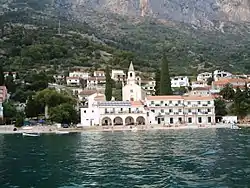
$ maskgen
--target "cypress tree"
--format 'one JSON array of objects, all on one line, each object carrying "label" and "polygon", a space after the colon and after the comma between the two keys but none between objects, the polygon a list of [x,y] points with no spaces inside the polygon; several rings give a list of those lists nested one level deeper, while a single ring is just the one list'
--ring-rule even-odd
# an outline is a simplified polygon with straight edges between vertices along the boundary
[{"label": "cypress tree", "polygon": [[167,58],[165,53],[164,51],[161,65],[161,70],[160,87],[160,94],[163,95],[170,95],[172,94],[171,83],[169,72],[169,67]]},{"label": "cypress tree", "polygon": [[16,87],[13,76],[11,72],[8,73],[10,74],[6,77],[5,84],[8,90],[8,92],[12,93],[13,95],[14,91],[15,93]]},{"label": "cypress tree", "polygon": [[160,93],[160,84],[161,74],[160,69],[157,69],[155,75],[155,82],[156,80],[155,87],[155,95],[159,95]]},{"label": "cypress tree", "polygon": [[112,98],[112,81],[109,70],[109,69],[108,65],[105,70],[106,83],[105,88],[105,96],[107,101],[110,101]]},{"label": "cypress tree", "polygon": [[4,76],[4,72],[3,71],[2,66],[0,66],[0,86],[3,86],[4,84],[4,80],[5,80]]}]

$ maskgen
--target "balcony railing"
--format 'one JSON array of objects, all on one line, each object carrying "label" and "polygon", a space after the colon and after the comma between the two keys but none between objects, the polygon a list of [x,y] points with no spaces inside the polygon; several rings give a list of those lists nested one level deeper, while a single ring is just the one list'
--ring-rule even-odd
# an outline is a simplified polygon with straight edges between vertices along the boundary
[{"label": "balcony railing", "polygon": [[132,114],[136,114],[145,113],[142,111],[110,111],[112,112],[107,111],[103,113],[100,114],[111,114],[109,115],[116,114],[129,114],[127,113]]}]

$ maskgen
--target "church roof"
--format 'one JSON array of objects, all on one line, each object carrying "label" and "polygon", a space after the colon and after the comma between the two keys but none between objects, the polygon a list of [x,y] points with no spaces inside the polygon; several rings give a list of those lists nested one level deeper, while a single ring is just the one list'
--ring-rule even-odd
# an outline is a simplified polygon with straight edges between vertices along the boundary
[{"label": "church roof", "polygon": [[131,61],[128,71],[134,71],[134,67],[132,61]]}]

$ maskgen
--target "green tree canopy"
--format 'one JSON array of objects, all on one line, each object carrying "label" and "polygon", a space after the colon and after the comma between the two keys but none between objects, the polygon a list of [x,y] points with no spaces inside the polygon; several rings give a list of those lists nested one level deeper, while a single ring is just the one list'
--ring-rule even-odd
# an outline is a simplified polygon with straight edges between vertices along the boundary
[{"label": "green tree canopy", "polygon": [[3,86],[4,85],[5,77],[4,79],[4,74],[2,66],[0,66],[0,86]]},{"label": "green tree canopy", "polygon": [[238,87],[236,90],[233,103],[231,106],[231,112],[235,115],[236,115],[241,119],[245,117],[249,112],[249,104],[245,94],[245,91],[240,91],[242,90]]},{"label": "green tree canopy", "polygon": [[160,93],[160,86],[161,76],[161,72],[159,68],[157,68],[155,74],[155,82],[156,80],[155,89],[155,95],[159,95]]},{"label": "green tree canopy", "polygon": [[38,101],[35,101],[31,95],[28,99],[25,109],[25,113],[26,117],[30,118],[33,117],[38,117],[39,115],[39,114],[43,113],[43,109],[41,105],[40,103],[39,105]]},{"label": "green tree canopy", "polygon": [[160,88],[160,94],[163,95],[170,95],[172,94],[171,83],[169,72],[169,63],[166,56],[165,52],[164,51],[161,65],[161,71]]},{"label": "green tree canopy", "polygon": [[3,115],[5,119],[7,124],[11,123],[11,119],[12,121],[15,117],[17,113],[16,107],[15,107],[13,102],[11,101],[7,101],[3,103]]},{"label": "green tree canopy", "polygon": [[50,109],[49,112],[50,119],[54,122],[60,123],[64,123],[68,124],[73,123],[77,123],[78,119],[78,115],[77,112],[73,106],[69,104],[65,103],[64,103]]},{"label": "green tree canopy", "polygon": [[15,92],[16,88],[16,84],[15,84],[13,76],[11,72],[9,72],[8,76],[6,78],[5,82],[6,88],[7,88],[9,93],[13,94]]},{"label": "green tree canopy", "polygon": [[219,117],[221,117],[227,115],[226,105],[225,101],[224,101],[220,99],[217,99],[214,101],[215,105],[215,115]]},{"label": "green tree canopy", "polygon": [[233,100],[234,98],[235,93],[234,90],[230,84],[228,84],[220,91],[220,95],[222,95],[223,99],[228,100]]},{"label": "green tree canopy", "polygon": [[105,70],[106,83],[105,88],[105,96],[107,101],[110,101],[112,98],[112,80],[110,74],[109,67],[107,66]]}]

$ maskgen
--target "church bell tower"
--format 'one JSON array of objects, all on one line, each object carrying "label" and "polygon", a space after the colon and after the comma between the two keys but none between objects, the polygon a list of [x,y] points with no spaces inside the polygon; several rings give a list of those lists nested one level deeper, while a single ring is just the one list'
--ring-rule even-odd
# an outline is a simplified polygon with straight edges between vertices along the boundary
[{"label": "church bell tower", "polygon": [[127,84],[131,85],[134,84],[135,84],[136,80],[135,73],[132,61],[131,62],[128,70],[127,79]]}]

